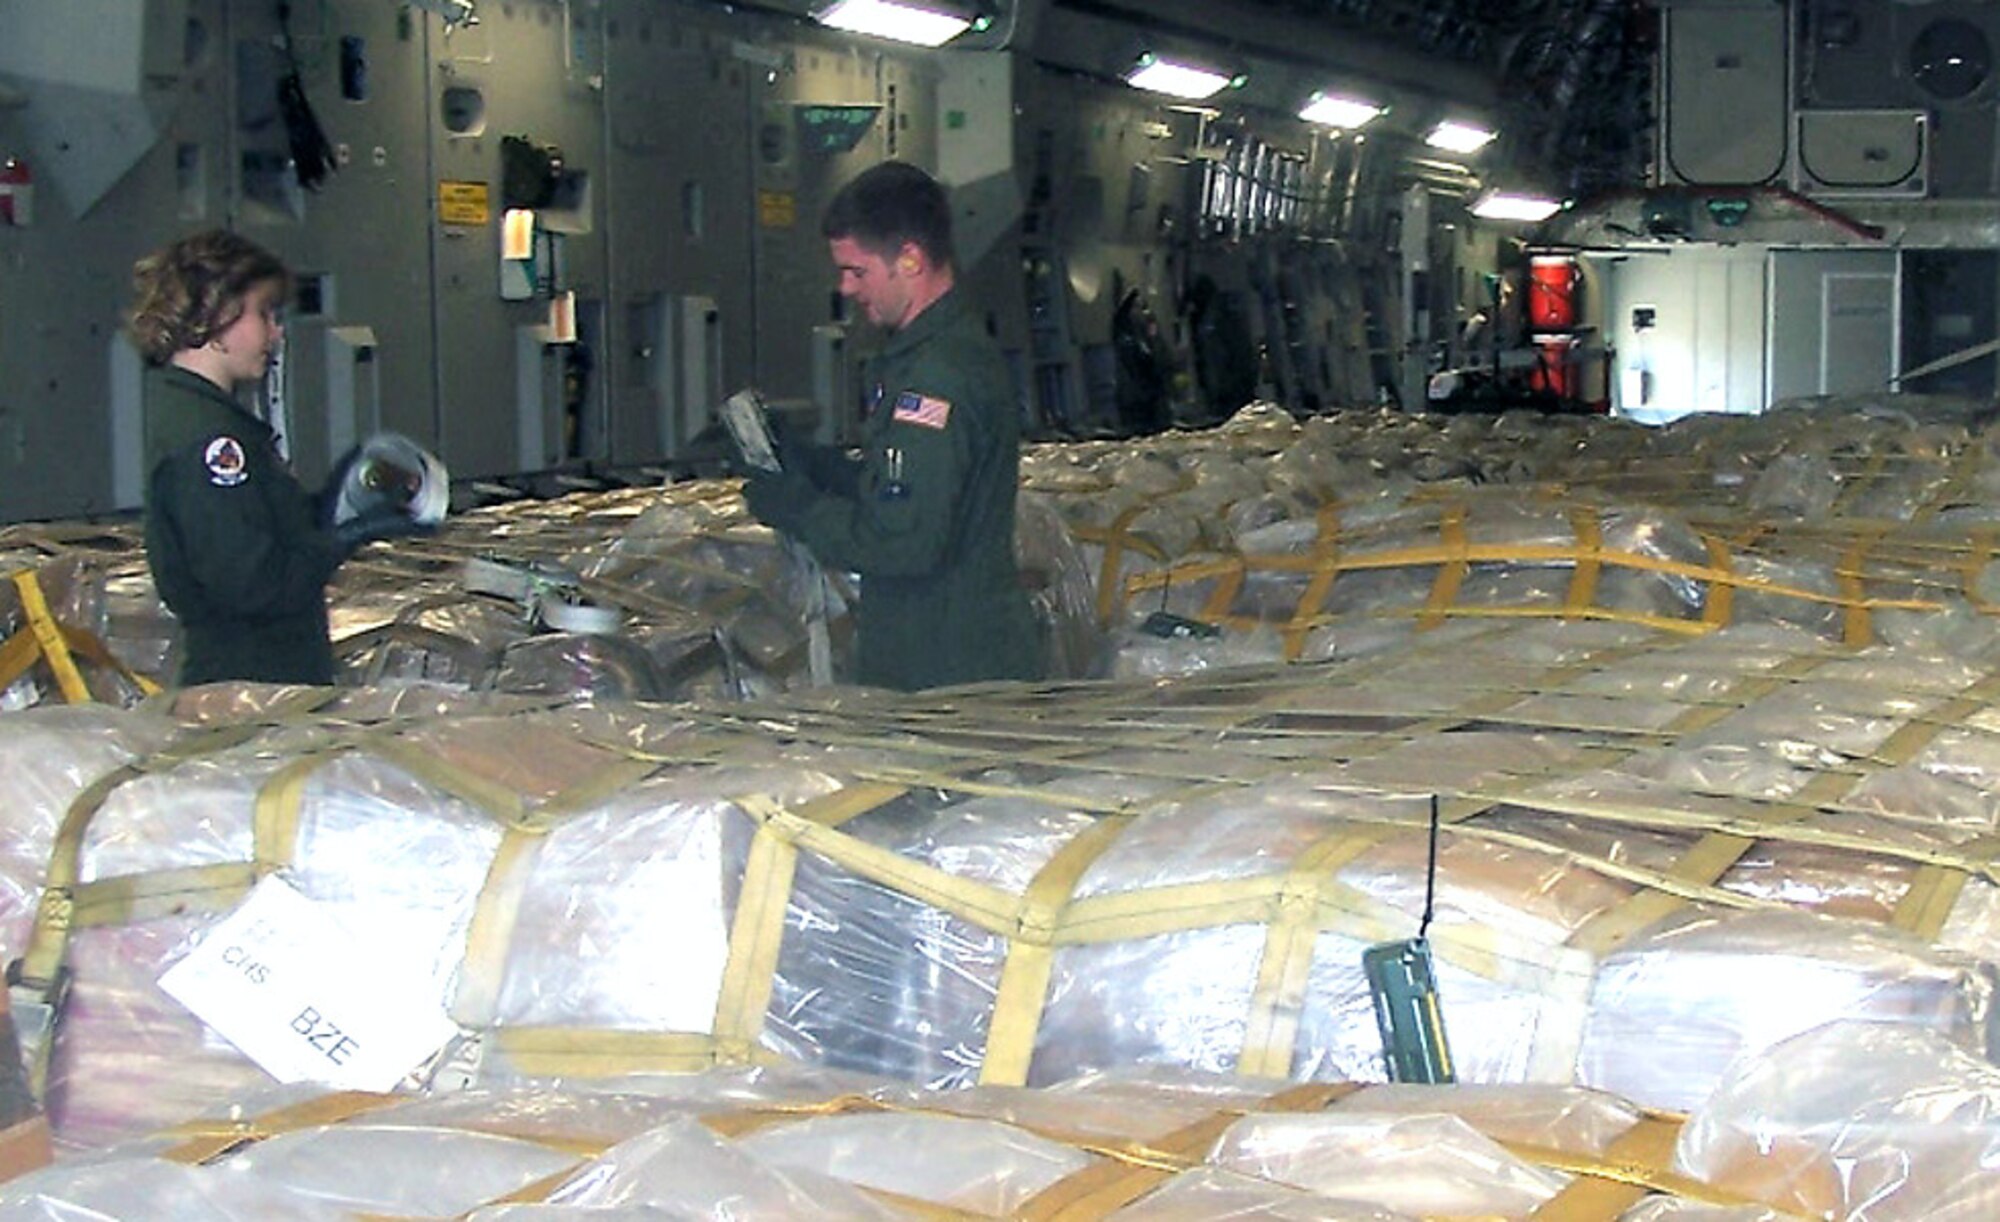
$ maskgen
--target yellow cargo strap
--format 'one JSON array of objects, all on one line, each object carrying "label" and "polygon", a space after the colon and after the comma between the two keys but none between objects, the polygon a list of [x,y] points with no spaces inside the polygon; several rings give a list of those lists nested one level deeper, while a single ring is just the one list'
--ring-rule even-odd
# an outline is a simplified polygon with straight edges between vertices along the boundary
[{"label": "yellow cargo strap", "polygon": [[1782,1217],[1799,1217],[1749,1197],[1709,1185],[1672,1171],[1674,1150],[1684,1118],[1650,1113],[1617,1139],[1601,1157],[1578,1154],[1507,1140],[1497,1143],[1517,1158],[1576,1177],[1568,1186],[1529,1216],[1536,1222],[1612,1222],[1645,1197],[1659,1192],[1710,1207],[1765,1207]]},{"label": "yellow cargo strap", "polygon": [[41,657],[49,666],[65,699],[72,703],[89,703],[92,699],[88,687],[76,666],[63,631],[50,611],[36,575],[31,569],[13,574],[12,579],[18,590],[29,632]]},{"label": "yellow cargo strap", "polygon": [[279,1135],[338,1124],[411,1101],[408,1096],[358,1091],[333,1092],[244,1120],[198,1119],[167,1130],[162,1136],[180,1143],[161,1150],[154,1156],[178,1163],[193,1165],[214,1161],[233,1151]]}]

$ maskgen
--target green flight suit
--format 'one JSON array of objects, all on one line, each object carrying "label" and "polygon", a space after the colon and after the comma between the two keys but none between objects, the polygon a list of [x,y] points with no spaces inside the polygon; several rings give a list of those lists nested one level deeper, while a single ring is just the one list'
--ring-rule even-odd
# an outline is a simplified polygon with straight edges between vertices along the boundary
[{"label": "green flight suit", "polygon": [[762,477],[748,489],[752,507],[764,521],[802,541],[827,568],[859,572],[862,584],[856,609],[858,681],[907,691],[982,680],[1039,678],[1041,674],[1040,632],[1019,576],[1014,550],[1020,426],[1007,363],[956,288],[895,333],[865,370],[869,402],[860,463],[844,473],[789,471],[783,478]]},{"label": "green flight suit", "polygon": [[220,388],[188,370],[166,366],[148,371],[145,387],[145,533],[148,561],[157,590],[182,623],[186,645],[178,682],[186,686],[229,679],[324,685],[334,680],[324,588],[344,555],[331,533],[318,525],[315,505],[277,451],[273,431]]}]

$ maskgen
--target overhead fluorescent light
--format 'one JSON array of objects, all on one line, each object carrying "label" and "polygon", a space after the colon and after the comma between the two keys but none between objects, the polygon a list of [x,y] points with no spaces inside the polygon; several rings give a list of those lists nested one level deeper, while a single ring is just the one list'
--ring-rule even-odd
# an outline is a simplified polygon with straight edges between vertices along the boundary
[{"label": "overhead fluorescent light", "polygon": [[1429,145],[1459,154],[1469,154],[1479,150],[1496,138],[1497,132],[1474,125],[1447,120],[1440,122],[1430,130],[1425,139]]},{"label": "overhead fluorescent light", "polygon": [[936,7],[896,0],[835,0],[813,12],[815,20],[831,28],[928,47],[937,47],[962,33],[973,24],[970,17]]},{"label": "overhead fluorescent light", "polygon": [[1485,219],[1534,223],[1546,220],[1561,208],[1561,202],[1544,197],[1494,190],[1480,197],[1472,207],[1472,214]]},{"label": "overhead fluorescent light", "polygon": [[1315,92],[1298,114],[1299,119],[1332,127],[1346,129],[1359,128],[1384,113],[1384,108],[1367,100],[1345,96]]},{"label": "overhead fluorescent light", "polygon": [[1125,76],[1126,81],[1135,88],[1190,100],[1200,100],[1211,96],[1238,79],[1216,70],[1147,54]]}]

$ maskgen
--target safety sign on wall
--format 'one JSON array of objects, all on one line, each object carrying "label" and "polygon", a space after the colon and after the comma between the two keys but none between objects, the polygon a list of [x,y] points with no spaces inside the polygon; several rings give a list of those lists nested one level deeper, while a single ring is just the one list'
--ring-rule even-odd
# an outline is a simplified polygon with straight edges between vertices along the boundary
[{"label": "safety sign on wall", "polygon": [[450,225],[485,226],[490,220],[490,193],[488,184],[482,182],[448,181],[439,182],[438,207],[439,222]]}]

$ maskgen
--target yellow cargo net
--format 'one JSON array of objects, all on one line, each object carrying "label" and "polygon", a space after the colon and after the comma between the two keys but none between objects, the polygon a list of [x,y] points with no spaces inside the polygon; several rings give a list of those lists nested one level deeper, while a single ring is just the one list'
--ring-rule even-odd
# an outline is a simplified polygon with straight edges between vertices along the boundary
[{"label": "yellow cargo net", "polygon": [[[1818,526],[1688,517],[1703,554],[1700,559],[1677,559],[1609,545],[1604,525],[1611,516],[1647,512],[1632,505],[1580,499],[1562,488],[1537,489],[1426,489],[1412,496],[1411,508],[1428,522],[1416,527],[1403,514],[1389,543],[1381,526],[1343,526],[1345,506],[1335,501],[1318,510],[1311,545],[1281,553],[1223,550],[1177,556],[1135,524],[1159,499],[1131,505],[1107,526],[1072,525],[1076,538],[1101,550],[1097,566],[1098,611],[1106,627],[1162,604],[1170,590],[1193,602],[1200,621],[1239,631],[1270,627],[1283,635],[1286,658],[1300,658],[1313,631],[1355,615],[1415,619],[1425,627],[1456,618],[1601,619],[1696,636],[1745,620],[1745,598],[1756,597],[1778,612],[1837,618],[1842,642],[1857,647],[1876,640],[1872,619],[1881,611],[1939,612],[1959,600],[1986,614],[2000,609],[1980,592],[1979,579],[1996,554],[1994,528],[1939,532],[1923,512],[1907,523],[1838,517]],[[1567,571],[1558,595],[1514,602],[1472,596],[1467,589],[1471,576],[1534,571]],[[1651,577],[1695,592],[1692,603],[1675,615],[1621,605],[1607,587],[1610,574]],[[1346,614],[1330,606],[1333,599],[1362,574],[1400,576],[1414,593],[1403,604]],[[1479,538],[1482,524],[1524,508],[1562,525],[1563,538],[1544,543]],[[1760,576],[1750,562],[1773,562],[1826,574],[1826,589]]]},{"label": "yellow cargo net", "polygon": [[[1005,949],[980,1050],[979,1080],[1011,1086],[1031,1081],[1058,959],[1070,949],[1236,925],[1258,929],[1262,942],[1234,1062],[1242,1074],[1281,1078],[1294,1074],[1316,940],[1328,933],[1370,943],[1409,935],[1411,915],[1341,879],[1343,867],[1424,832],[1419,807],[1348,816],[1260,871],[1223,879],[1078,895],[1079,880],[1151,811],[1192,807],[1330,768],[1370,771],[1342,785],[1403,794],[1439,790],[1446,842],[1534,850],[1579,873],[1616,883],[1617,892],[1558,945],[1510,941],[1475,923],[1446,922],[1431,933],[1440,960],[1489,981],[1523,977],[1579,1005],[1603,956],[1678,908],[1777,909],[1776,901],[1731,885],[1731,872],[1752,850],[1817,853],[1894,880],[1892,900],[1871,918],[1935,942],[1967,881],[2000,882],[2000,844],[1987,837],[1952,846],[1821,827],[1814,816],[1860,810],[1853,795],[1871,779],[1914,760],[1942,733],[1995,734],[2000,674],[1921,696],[1870,751],[1812,764],[1808,782],[1785,798],[1752,798],[1697,788],[1625,798],[1562,784],[1699,732],[1805,684],[1851,656],[1830,644],[1673,702],[1642,690],[1607,694],[1598,681],[1622,665],[1671,652],[1684,638],[1609,629],[1565,629],[1602,638],[1563,661],[1480,682],[1412,675],[1408,655],[1210,675],[1171,684],[1109,683],[967,689],[902,700],[835,699],[822,706],[676,706],[647,714],[686,728],[669,751],[560,725],[545,706],[464,718],[344,718],[333,690],[303,689],[243,720],[208,716],[169,748],[100,777],[73,800],[56,838],[21,980],[55,991],[75,928],[123,925],[177,912],[226,910],[259,878],[295,863],[309,782],[335,761],[365,755],[482,811],[504,831],[474,909],[464,957],[467,977],[496,977],[515,935],[515,905],[538,838],[642,781],[768,756],[772,736],[825,751],[832,791],[787,803],[761,793],[717,794],[753,826],[712,1023],[706,1032],[501,1026],[488,1045],[524,1074],[587,1078],[771,1061],[768,1022],[804,856],[998,937]],[[291,744],[311,725],[321,732],[265,780],[250,814],[254,852],[247,861],[86,879],[80,863],[95,815],[120,787],[283,730]],[[1016,799],[1089,818],[1017,891],[967,877],[870,841],[864,819],[925,794]],[[1420,752],[1469,729],[1562,735],[1575,749],[1441,785]],[[1664,867],[1580,847],[1520,815],[1673,836],[1685,847]],[[1494,622],[1453,645],[1505,654],[1535,626]],[[1145,783],[1143,798],[1091,798],[1074,782],[1112,778]],[[1388,689],[1425,698],[1388,717],[1377,697]],[[184,715],[223,688],[180,695]]]}]

